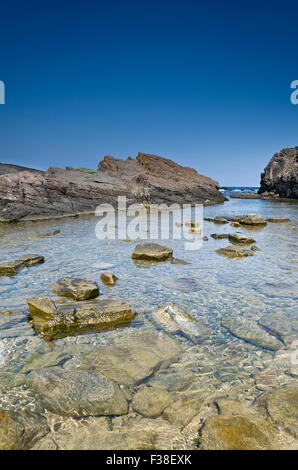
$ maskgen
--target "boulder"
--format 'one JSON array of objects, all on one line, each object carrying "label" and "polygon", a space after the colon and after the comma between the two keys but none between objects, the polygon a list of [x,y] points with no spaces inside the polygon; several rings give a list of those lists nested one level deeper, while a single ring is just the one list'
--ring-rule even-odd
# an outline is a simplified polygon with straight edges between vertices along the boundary
[{"label": "boulder", "polygon": [[115,275],[109,272],[105,272],[101,274],[101,279],[104,284],[110,287],[113,287],[118,279]]},{"label": "boulder", "polygon": [[275,450],[279,448],[275,435],[274,429],[263,419],[248,416],[221,415],[217,416],[211,416],[206,419],[200,431],[199,446],[200,450]]},{"label": "boulder", "polygon": [[48,367],[48,368],[32,371],[25,375],[24,382],[27,387],[35,394],[42,407],[56,414],[77,417],[108,415],[121,415],[128,413],[128,404],[122,392],[118,386],[99,373],[93,374],[89,372],[77,370],[65,370],[58,367]]},{"label": "boulder", "polygon": [[26,410],[18,411],[8,410],[0,408],[0,450],[27,450],[34,446],[35,443],[50,431],[45,418],[38,414]]},{"label": "boulder", "polygon": [[156,418],[161,415],[163,411],[173,400],[172,396],[167,392],[157,387],[144,387],[135,394],[132,401],[132,407],[134,411],[147,418]]},{"label": "boulder", "polygon": [[91,330],[99,331],[114,327],[127,326],[136,315],[131,309],[129,305],[125,302],[111,299],[88,303],[89,302],[75,304],[74,306],[70,305],[57,309],[54,303],[48,298],[34,298],[27,301],[30,310],[29,321],[31,321],[35,329],[40,335],[46,339],[53,339]]},{"label": "boulder", "polygon": [[261,216],[255,213],[251,213],[246,215],[233,217],[233,221],[235,221],[241,224],[241,225],[258,226],[263,226],[267,225],[267,223],[265,219]]},{"label": "boulder", "polygon": [[282,343],[275,337],[271,335],[258,326],[256,322],[246,319],[242,317],[225,317],[222,321],[222,326],[228,330],[232,334],[236,337],[254,345],[259,347],[273,351],[276,351],[284,347]]},{"label": "boulder", "polygon": [[230,242],[235,244],[238,245],[246,245],[250,244],[255,243],[255,240],[252,238],[242,234],[234,233],[235,234],[230,234],[229,237],[228,236]]},{"label": "boulder", "polygon": [[155,261],[159,262],[160,261],[164,261],[172,258],[173,253],[173,249],[154,243],[144,243],[136,245],[136,246],[131,257],[135,260]]},{"label": "boulder", "polygon": [[95,282],[78,278],[65,277],[54,283],[49,285],[49,288],[55,293],[61,296],[73,299],[79,301],[97,298],[99,294],[99,289],[97,284]]},{"label": "boulder", "polygon": [[288,433],[298,439],[298,389],[297,384],[294,385],[289,385],[266,393],[256,400],[256,404],[264,413],[270,421],[284,429]]},{"label": "boulder", "polygon": [[194,343],[201,343],[210,338],[210,330],[207,328],[199,321],[193,317],[181,307],[171,304],[167,304],[154,310],[152,314],[152,319],[161,329],[170,334],[181,334],[189,339]]},{"label": "boulder", "polygon": [[217,253],[232,258],[241,258],[249,256],[253,256],[253,252],[249,250],[244,249],[235,247],[235,246],[228,245],[227,247],[221,248],[216,250]]},{"label": "boulder", "polygon": [[159,370],[167,367],[178,358],[181,351],[180,345],[166,335],[160,332],[148,331],[140,333],[130,333],[124,338],[116,339],[112,345],[108,346],[104,346],[94,350],[89,355],[85,355],[81,367],[82,369],[100,373],[112,380],[123,385],[134,386],[139,384]]},{"label": "boulder", "polygon": [[259,194],[261,194],[268,192],[272,192],[284,198],[298,198],[298,147],[293,148],[286,148],[277,153],[275,153],[261,175]]}]

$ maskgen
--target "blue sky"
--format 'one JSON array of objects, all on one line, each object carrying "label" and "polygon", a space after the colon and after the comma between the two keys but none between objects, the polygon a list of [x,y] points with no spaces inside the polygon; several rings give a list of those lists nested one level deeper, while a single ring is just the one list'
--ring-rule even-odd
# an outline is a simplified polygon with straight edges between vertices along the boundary
[{"label": "blue sky", "polygon": [[0,106],[0,161],[45,169],[51,166],[80,166],[96,168],[98,162],[106,154],[124,158],[136,155],[138,151],[152,153],[171,158],[181,164],[194,167],[201,173],[215,178],[223,185],[258,185],[260,173],[274,153],[285,147],[298,145],[298,106],[290,103],[290,83],[298,78],[297,2],[217,1],[201,3],[197,1],[119,1],[101,2],[13,1],[1,5],[0,54],[0,78],[6,85],[6,104]]}]

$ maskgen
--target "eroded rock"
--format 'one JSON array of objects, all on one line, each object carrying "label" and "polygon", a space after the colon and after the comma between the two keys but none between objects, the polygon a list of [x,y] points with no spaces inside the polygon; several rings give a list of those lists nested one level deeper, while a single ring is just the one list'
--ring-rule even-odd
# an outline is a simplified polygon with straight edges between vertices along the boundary
[{"label": "eroded rock", "polygon": [[99,294],[99,289],[97,284],[95,282],[78,278],[65,277],[54,283],[49,285],[49,288],[55,293],[61,296],[73,299],[79,301],[97,298]]},{"label": "eroded rock", "polygon": [[15,275],[21,270],[25,267],[24,263],[21,261],[16,260],[16,261],[5,262],[0,264],[0,276],[11,276]]},{"label": "eroded rock", "polygon": [[105,272],[101,274],[101,279],[104,284],[110,287],[113,287],[118,279],[117,276],[109,272]]},{"label": "eroded rock", "polygon": [[236,234],[230,234],[229,237],[228,236],[230,242],[237,245],[248,245],[256,242],[255,241],[253,238],[252,238],[242,234],[234,233]]},{"label": "eroded rock", "polygon": [[27,254],[29,255],[24,255],[19,258],[18,258],[17,262],[21,262],[24,263],[27,267],[35,265],[44,263],[45,259],[44,257],[39,255],[33,254]]},{"label": "eroded rock", "polygon": [[134,260],[157,261],[164,261],[172,258],[173,253],[173,249],[154,243],[143,243],[137,245],[134,250],[132,257]]},{"label": "eroded rock", "polygon": [[244,249],[235,247],[235,246],[228,245],[227,247],[221,248],[216,250],[217,253],[232,258],[241,258],[249,256],[253,256],[253,252],[249,250]]}]

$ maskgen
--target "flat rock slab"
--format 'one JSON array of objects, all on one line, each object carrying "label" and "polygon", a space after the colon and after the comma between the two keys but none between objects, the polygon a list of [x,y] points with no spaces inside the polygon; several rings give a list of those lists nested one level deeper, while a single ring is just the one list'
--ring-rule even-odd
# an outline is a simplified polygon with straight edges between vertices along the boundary
[{"label": "flat rock slab", "polygon": [[211,237],[217,240],[220,239],[228,239],[230,235],[228,234],[220,234],[214,233],[210,235],[212,236]]},{"label": "flat rock slab", "polygon": [[203,450],[271,450],[278,449],[278,444],[275,438],[275,433],[271,426],[264,420],[255,417],[251,418],[247,416],[220,416],[212,416],[206,419],[203,426],[200,431],[200,440],[199,448]]},{"label": "flat rock slab", "polygon": [[29,321],[31,321],[36,331],[43,337],[47,339],[53,339],[91,330],[98,331],[121,326],[127,326],[134,318],[136,314],[126,302],[115,300],[101,300],[89,303],[87,302],[61,307],[59,310],[51,299],[47,298],[34,298],[27,300],[30,310]]},{"label": "flat rock slab", "polygon": [[259,325],[269,332],[270,334],[275,336],[283,342],[288,346],[290,346],[292,342],[298,338],[298,321],[294,319],[290,319],[282,315],[275,313],[277,314],[268,314],[263,316],[259,321]]},{"label": "flat rock slab", "polygon": [[263,217],[258,214],[254,213],[244,215],[240,216],[235,216],[230,218],[233,222],[237,222],[241,224],[242,225],[252,225],[252,226],[256,225],[263,226],[267,225],[266,221]]},{"label": "flat rock slab", "polygon": [[272,223],[283,223],[290,222],[290,219],[289,218],[279,217],[270,217],[272,218],[267,218],[266,221]]},{"label": "flat rock slab", "polygon": [[157,261],[163,261],[167,260],[171,258],[173,254],[173,249],[154,243],[145,243],[141,244],[137,244],[133,252],[132,257],[134,260]]},{"label": "flat rock slab", "polygon": [[73,299],[79,301],[97,298],[99,294],[99,289],[97,284],[95,282],[78,278],[65,277],[54,283],[49,285],[49,288],[55,293],[61,296]]},{"label": "flat rock slab", "polygon": [[35,443],[50,431],[45,418],[38,414],[27,411],[16,411],[1,409],[0,407],[0,450],[27,450],[34,446]]},{"label": "flat rock slab", "polygon": [[0,276],[11,276],[15,275],[26,266],[25,265],[22,261],[10,261],[12,262],[8,262],[2,263],[0,265]]},{"label": "flat rock slab", "polygon": [[26,255],[21,256],[23,257],[18,258],[17,263],[18,261],[24,263],[27,267],[35,265],[44,263],[45,259],[44,257],[36,254],[30,254]]},{"label": "flat rock slab", "polygon": [[147,418],[156,418],[161,415],[164,409],[173,401],[173,397],[167,392],[157,387],[145,387],[136,393],[133,398],[132,403],[133,410],[143,416]]},{"label": "flat rock slab", "polygon": [[297,385],[289,385],[265,394],[260,397],[256,402],[257,405],[267,416],[271,420],[277,425],[283,428],[288,433],[298,439],[298,386]]},{"label": "flat rock slab", "polygon": [[167,304],[155,310],[154,310],[152,314],[153,321],[161,328],[169,334],[182,334],[194,343],[201,343],[210,338],[210,330],[203,325],[202,322],[198,321],[182,308],[171,304]]},{"label": "flat rock slab", "polygon": [[33,391],[42,406],[53,413],[65,416],[82,417],[92,415],[96,416],[105,415],[120,415],[128,413],[128,404],[122,392],[118,386],[99,373],[93,374],[89,372],[76,370],[65,370],[58,367],[48,367],[48,368],[32,371],[24,377],[24,382],[29,389]]},{"label": "flat rock slab", "polygon": [[181,351],[180,345],[163,333],[152,331],[148,331],[136,334],[130,333],[124,338],[115,340],[114,344],[97,349],[84,357],[81,367],[86,370],[101,373],[116,382],[124,385],[133,386],[140,384],[148,377],[152,376],[158,370],[167,367],[178,358]]},{"label": "flat rock slab", "polygon": [[216,250],[217,253],[231,258],[241,258],[251,256],[253,256],[253,252],[249,250],[235,247],[236,246],[228,245],[227,247],[221,248]]},{"label": "flat rock slab", "polygon": [[237,234],[237,233],[235,234],[230,234],[229,237],[228,236],[230,242],[235,244],[238,245],[248,245],[256,242],[254,241],[257,241],[252,238],[242,234]]},{"label": "flat rock slab", "polygon": [[276,338],[268,333],[258,326],[256,322],[242,318],[231,318],[227,317],[222,320],[222,326],[228,330],[232,334],[238,338],[250,343],[256,346],[273,351],[276,351],[284,347],[282,343]]},{"label": "flat rock slab", "polygon": [[228,197],[232,198],[247,199],[261,199],[261,195],[254,193],[241,193],[237,194],[232,194]]}]

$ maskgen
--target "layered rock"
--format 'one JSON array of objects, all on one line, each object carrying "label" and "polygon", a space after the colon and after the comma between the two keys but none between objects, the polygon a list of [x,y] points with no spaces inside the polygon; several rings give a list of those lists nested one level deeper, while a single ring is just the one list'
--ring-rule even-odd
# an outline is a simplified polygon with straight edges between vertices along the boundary
[{"label": "layered rock", "polygon": [[266,167],[261,175],[259,194],[268,193],[272,192],[282,197],[291,198],[298,198],[298,147],[288,148],[282,150],[274,155]]},{"label": "layered rock", "polygon": [[223,202],[226,198],[220,193],[218,183],[212,179],[199,174],[193,168],[183,167],[168,159],[152,155],[139,153],[136,159],[130,157],[126,160],[116,159],[112,157],[106,157],[99,163],[97,171],[85,169],[67,169],[51,168],[46,172],[39,171],[13,165],[0,164],[0,221],[12,221],[62,215],[71,215],[83,212],[93,212],[97,206],[102,203],[117,204],[118,196],[126,196],[128,204],[133,202],[160,203],[201,203],[206,204]]}]

